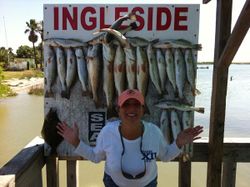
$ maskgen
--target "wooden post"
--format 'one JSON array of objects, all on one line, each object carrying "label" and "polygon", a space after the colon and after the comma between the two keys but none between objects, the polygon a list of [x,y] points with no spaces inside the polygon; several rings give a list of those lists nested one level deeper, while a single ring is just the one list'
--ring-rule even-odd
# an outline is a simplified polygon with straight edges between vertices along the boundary
[{"label": "wooden post", "polygon": [[224,161],[223,166],[223,172],[222,183],[222,187],[235,187],[236,175],[236,168],[237,166],[235,161],[231,158],[232,159],[228,159]]},{"label": "wooden post", "polygon": [[77,187],[78,185],[78,176],[77,161],[75,160],[67,160],[67,186],[70,187]]},{"label": "wooden post", "polygon": [[181,187],[191,187],[191,161],[188,161],[184,162],[181,157],[179,160],[179,173],[178,186]]},{"label": "wooden post", "polygon": [[59,187],[59,162],[57,157],[53,156],[50,156],[46,158],[46,170],[47,176],[46,174],[47,178],[47,187]]},{"label": "wooden post", "polygon": [[218,67],[223,66],[229,66],[231,63],[243,40],[249,29],[250,25],[250,20],[249,22],[250,14],[250,0],[246,0],[245,4],[233,29],[232,33],[228,39],[227,43],[221,55],[218,63]]},{"label": "wooden post", "polygon": [[207,174],[207,187],[221,187],[221,168],[223,153],[223,145],[225,116],[226,98],[227,84],[228,72],[228,68],[226,67],[217,68],[217,63],[222,52],[230,35],[231,29],[232,0],[217,0],[217,12],[215,45],[214,58],[213,84],[212,90],[211,109],[210,117],[209,146],[209,154]]}]

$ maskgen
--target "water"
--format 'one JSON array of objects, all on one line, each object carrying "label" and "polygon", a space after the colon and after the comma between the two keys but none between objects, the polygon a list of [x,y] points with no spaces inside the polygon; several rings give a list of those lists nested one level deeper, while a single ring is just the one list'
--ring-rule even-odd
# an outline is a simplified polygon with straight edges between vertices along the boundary
[{"label": "water", "polygon": [[[35,96],[30,96],[26,94],[21,94],[16,97],[0,100],[0,136],[1,140],[0,147],[0,167],[2,166],[36,136],[40,135],[40,131],[42,127],[44,114],[43,107],[44,102],[43,97]],[[225,127],[225,137],[249,137],[250,131],[250,110],[248,106],[250,106],[250,101],[248,98],[250,95],[250,65],[231,65],[229,72],[229,80],[232,75],[232,81],[228,81],[227,101]],[[210,64],[208,69],[199,69],[197,72],[197,88],[203,93],[196,97],[196,106],[200,106],[205,107],[205,114],[195,113],[195,124],[201,124],[206,128],[203,134],[204,138],[208,136],[209,128],[208,130],[209,125],[212,79],[212,67]],[[82,161],[79,165],[79,186],[84,187],[99,187],[103,186],[102,181],[104,162],[98,164],[94,164],[87,161]],[[178,164],[174,163],[166,163],[158,162],[159,172],[159,187],[172,186],[170,187],[178,186]],[[206,177],[207,163],[192,163],[192,187],[199,187],[206,186]],[[238,163],[237,167],[236,186],[239,187],[248,187],[249,183],[250,163]],[[60,186],[62,187],[66,186],[66,178],[65,161],[60,161]]]},{"label": "water", "polygon": [[[226,137],[249,137],[250,131],[250,123],[249,125],[250,117],[250,102],[249,98],[250,94],[250,65],[231,65],[229,69],[228,82],[227,96],[226,105],[225,130],[224,135]],[[202,136],[208,136],[209,130],[208,132],[210,113],[211,100],[212,84],[212,78],[213,66],[209,65],[209,69],[198,69],[197,73],[197,89],[201,91],[201,95],[196,96],[196,106],[200,106],[205,107],[205,114],[195,113],[195,124],[201,124],[205,127],[205,131]],[[199,65],[199,67],[207,67],[207,65]]]}]

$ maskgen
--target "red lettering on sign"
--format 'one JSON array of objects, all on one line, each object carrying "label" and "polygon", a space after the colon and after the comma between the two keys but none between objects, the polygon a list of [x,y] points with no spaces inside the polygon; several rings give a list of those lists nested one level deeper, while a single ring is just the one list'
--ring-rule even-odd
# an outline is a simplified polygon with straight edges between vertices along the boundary
[{"label": "red lettering on sign", "polygon": [[115,9],[115,20],[116,20],[123,16],[121,13],[127,13],[128,11],[128,7],[118,7],[116,8]]},{"label": "red lettering on sign", "polygon": [[77,7],[73,7],[73,18],[70,13],[71,12],[69,12],[67,7],[63,7],[62,12],[63,16],[62,21],[63,26],[63,30],[67,30],[67,21],[69,22],[73,30],[77,30],[77,16],[78,12]]},{"label": "red lettering on sign", "polygon": [[[136,17],[138,23],[139,21],[138,28],[136,30],[138,31],[143,29],[144,25],[145,25],[144,18],[141,16],[137,14]],[[143,8],[139,7],[134,7],[132,10],[132,12],[136,14],[136,12],[139,12],[140,14],[144,14],[144,12]]]},{"label": "red lettering on sign", "polygon": [[96,12],[95,8],[91,7],[87,7],[83,9],[81,13],[81,24],[83,28],[83,29],[88,30],[92,30],[96,28],[97,21],[96,20],[96,16],[90,17],[89,18],[89,22],[92,24],[88,25],[86,22],[86,16],[87,18],[86,14],[88,13],[95,14]]},{"label": "red lettering on sign", "polygon": [[58,30],[59,28],[59,11],[58,7],[54,7],[54,30]]},{"label": "red lettering on sign", "polygon": [[[60,30],[58,29],[66,30],[70,29],[75,30],[82,29],[88,31],[110,27],[110,24],[114,22],[121,17],[130,12],[130,8],[125,6],[117,7],[108,7],[104,6],[100,7],[90,6],[84,7],[74,6],[68,7],[70,6],[59,7],[55,6],[53,9],[53,26],[54,30]],[[184,6],[180,7],[170,7],[164,6],[160,7],[150,6],[146,7],[140,6],[134,6],[131,11],[136,14],[137,31],[145,30],[150,31],[154,30],[157,31],[165,31],[169,30],[178,31],[188,31],[189,17],[188,18],[189,8]],[[126,28],[126,24],[122,24],[121,27],[114,29],[120,29]]]},{"label": "red lettering on sign", "polygon": [[188,7],[176,7],[175,10],[175,15],[174,26],[174,30],[188,30],[188,29],[187,25],[180,25],[180,22],[183,21],[187,21],[187,15],[180,15],[183,13],[187,13],[188,11]]},{"label": "red lettering on sign", "polygon": [[[171,24],[171,13],[169,9],[164,7],[165,8],[159,7],[161,8],[157,8],[157,17],[156,30],[168,30]],[[162,17],[165,13],[166,18],[166,22],[164,23],[162,23]]]},{"label": "red lettering on sign", "polygon": [[104,7],[100,7],[100,29],[105,28],[111,27],[109,26],[111,25],[106,24],[105,21],[105,8]]},{"label": "red lettering on sign", "polygon": [[[123,13],[128,13],[128,7],[116,7],[115,10],[115,20],[116,20],[125,15],[126,14],[120,14]],[[124,25],[122,25],[118,28],[120,29],[124,29],[127,27]],[[116,27],[115,29],[117,29]]]},{"label": "red lettering on sign", "polygon": [[153,20],[152,21],[153,17],[153,9],[154,8],[150,7],[148,9],[148,30],[151,31],[152,30]]}]

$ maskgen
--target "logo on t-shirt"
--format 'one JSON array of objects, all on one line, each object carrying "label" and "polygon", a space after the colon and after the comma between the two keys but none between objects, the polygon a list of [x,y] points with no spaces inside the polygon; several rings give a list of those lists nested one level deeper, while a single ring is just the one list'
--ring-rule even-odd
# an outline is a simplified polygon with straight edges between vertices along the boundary
[{"label": "logo on t-shirt", "polygon": [[150,161],[156,159],[156,152],[154,152],[151,150],[143,150],[142,153],[143,153],[143,157],[142,160],[145,160],[147,162],[152,162]]}]

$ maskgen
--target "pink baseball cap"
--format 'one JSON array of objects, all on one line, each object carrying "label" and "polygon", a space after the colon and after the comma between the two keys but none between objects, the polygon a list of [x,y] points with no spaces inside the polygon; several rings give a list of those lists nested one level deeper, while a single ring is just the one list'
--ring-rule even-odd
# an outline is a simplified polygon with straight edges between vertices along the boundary
[{"label": "pink baseball cap", "polygon": [[139,91],[135,89],[128,89],[124,91],[119,95],[118,100],[118,106],[120,107],[129,99],[135,99],[140,102],[141,105],[144,105],[144,98],[140,91]]}]

